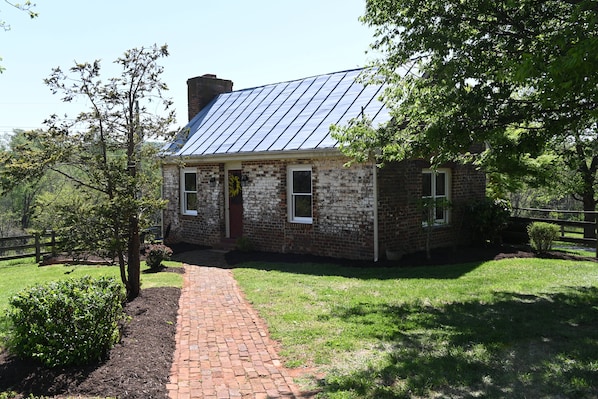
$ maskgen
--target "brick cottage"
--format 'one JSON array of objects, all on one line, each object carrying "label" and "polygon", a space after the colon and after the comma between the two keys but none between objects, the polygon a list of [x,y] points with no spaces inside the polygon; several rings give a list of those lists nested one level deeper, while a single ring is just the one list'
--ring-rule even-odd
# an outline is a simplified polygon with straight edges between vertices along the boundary
[{"label": "brick cottage", "polygon": [[183,133],[169,147],[163,170],[164,184],[163,193],[168,202],[163,218],[167,242],[184,242],[216,247],[243,237],[258,251],[319,255],[350,259],[377,260],[384,258],[386,250],[411,252],[423,249],[426,241],[426,230],[417,198],[449,199],[452,207],[432,209],[434,224],[431,231],[431,242],[434,247],[468,243],[470,237],[464,218],[464,205],[485,195],[485,176],[471,166],[451,165],[432,171],[423,160],[406,161],[377,168],[372,162],[344,167],[348,159],[340,153],[337,142],[330,136],[330,124],[342,125],[365,113],[377,126],[390,120],[389,112],[378,99],[384,88],[378,84],[363,85],[357,78],[363,70],[357,69],[236,91],[232,91],[232,82],[208,75],[188,79],[189,123]]}]

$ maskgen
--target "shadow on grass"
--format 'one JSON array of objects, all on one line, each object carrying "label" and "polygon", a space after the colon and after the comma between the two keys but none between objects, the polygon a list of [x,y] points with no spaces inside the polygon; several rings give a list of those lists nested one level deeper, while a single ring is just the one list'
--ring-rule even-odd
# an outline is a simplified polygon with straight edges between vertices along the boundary
[{"label": "shadow on grass", "polygon": [[455,265],[404,267],[349,267],[337,264],[327,263],[282,263],[258,261],[250,262],[239,264],[238,267],[269,271],[277,271],[286,273],[319,276],[331,276],[362,279],[363,280],[374,279],[378,280],[395,279],[457,279],[471,272],[485,262],[477,262]]},{"label": "shadow on grass", "polygon": [[[515,257],[533,257],[538,256],[531,252],[515,247],[504,246],[443,248],[434,249],[430,260],[423,251],[406,255],[399,261],[382,260],[377,262],[360,260],[352,260],[310,255],[306,255],[258,252],[244,252],[236,250],[225,252],[189,244],[177,249],[171,259],[191,265],[211,266],[230,269],[238,267],[269,271],[273,270],[296,274],[323,276],[333,276],[368,279],[422,278],[433,279],[456,279],[472,271],[487,261]],[[585,259],[555,252],[550,254],[554,259],[573,260],[585,260]]]},{"label": "shadow on grass", "polygon": [[402,306],[373,305],[339,306],[332,310],[329,317],[360,325],[370,322],[373,314],[385,324],[391,323],[397,327],[393,333],[382,336],[376,334],[376,328],[370,329],[372,338],[380,340],[386,353],[384,360],[376,364],[369,364],[347,375],[331,373],[322,384],[323,391],[331,397],[388,398],[429,397],[541,398],[598,398],[598,288],[572,288],[566,292],[534,296],[500,292],[488,303],[469,302],[448,304],[435,307],[423,304],[410,304]]},{"label": "shadow on grass", "polygon": [[[227,253],[201,248],[177,253],[172,256],[172,260],[178,261],[191,265],[211,266],[230,269],[238,267],[269,271],[279,271],[287,273],[321,276],[333,276],[366,279],[426,278],[433,279],[456,279],[472,271],[495,255],[495,251],[488,253],[471,252],[463,253],[451,251],[451,258],[443,257],[439,253],[430,261],[423,259],[413,256],[410,262],[391,262],[385,261],[377,262],[361,261],[306,255],[252,252],[231,251]],[[457,262],[457,257],[468,262]]]}]

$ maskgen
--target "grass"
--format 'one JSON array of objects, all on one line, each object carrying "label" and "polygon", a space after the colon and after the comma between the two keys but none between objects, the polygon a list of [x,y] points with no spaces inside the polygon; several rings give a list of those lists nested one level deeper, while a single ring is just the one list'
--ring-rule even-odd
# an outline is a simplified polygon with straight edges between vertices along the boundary
[{"label": "grass", "polygon": [[312,383],[322,390],[321,398],[380,398],[477,397],[492,398],[567,397],[598,397],[598,263],[536,259],[509,259],[482,263],[432,267],[352,269],[320,264],[270,264],[248,263],[233,272],[248,298],[267,322],[273,338],[281,342],[287,367],[317,367],[326,377]]},{"label": "grass", "polygon": [[555,250],[561,251],[569,253],[576,255],[590,257],[596,257],[596,246],[590,246],[561,241],[556,240],[551,247]]},{"label": "grass", "polygon": [[[54,265],[39,267],[33,257],[0,262],[0,351],[2,347],[2,339],[6,334],[8,327],[6,315],[9,305],[9,299],[21,290],[34,285],[67,278],[78,278],[88,274],[93,277],[110,276],[120,280],[119,266],[96,266],[82,265],[78,266],[68,265]],[[182,287],[182,275],[175,273],[143,273],[148,269],[142,261],[141,284],[142,288],[169,286]],[[165,261],[163,264],[170,267],[182,267],[180,262]]]}]

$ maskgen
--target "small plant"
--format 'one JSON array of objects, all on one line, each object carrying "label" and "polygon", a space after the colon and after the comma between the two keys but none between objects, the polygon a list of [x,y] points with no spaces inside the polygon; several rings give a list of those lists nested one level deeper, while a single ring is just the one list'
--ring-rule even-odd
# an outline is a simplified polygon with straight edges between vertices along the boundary
[{"label": "small plant", "polygon": [[476,201],[469,206],[469,213],[471,221],[472,234],[473,240],[481,244],[488,242],[492,244],[500,243],[501,239],[501,233],[507,228],[511,212],[511,207],[507,201],[499,199],[494,199],[486,197],[482,200]]},{"label": "small plant", "polygon": [[253,245],[250,239],[246,237],[241,237],[237,239],[236,244],[236,248],[241,251],[244,252],[249,252],[253,250]]},{"label": "small plant", "polygon": [[[452,203],[445,198],[424,197],[417,200],[416,203],[418,210],[422,215],[422,225],[426,231],[426,241],[425,246],[427,259],[431,259],[431,239],[432,231],[435,226],[447,223],[445,211],[452,207]],[[442,222],[437,220],[438,215],[439,211],[445,219]]]},{"label": "small plant", "polygon": [[155,270],[160,268],[161,262],[165,260],[169,260],[173,253],[171,248],[163,244],[151,244],[146,250],[145,254],[146,258],[146,263],[150,269]]},{"label": "small plant", "polygon": [[113,278],[104,277],[95,279],[87,276],[79,279],[68,279],[37,286],[24,290],[9,300],[11,307],[8,314],[12,329],[9,339],[9,346],[16,354],[37,360],[50,367],[85,364],[102,359],[120,337],[119,322],[125,317],[122,308],[124,295],[121,285]]},{"label": "small plant", "polygon": [[559,236],[559,226],[555,224],[543,222],[534,222],[527,226],[528,235],[530,240],[530,246],[539,253],[544,253],[548,251],[552,248],[552,242]]}]

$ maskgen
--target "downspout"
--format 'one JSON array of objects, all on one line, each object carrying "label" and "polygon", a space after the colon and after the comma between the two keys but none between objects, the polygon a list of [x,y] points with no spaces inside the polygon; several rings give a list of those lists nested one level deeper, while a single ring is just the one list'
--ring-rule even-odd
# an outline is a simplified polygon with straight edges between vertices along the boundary
[{"label": "downspout", "polygon": [[373,164],[373,215],[374,221],[373,219],[374,239],[374,262],[377,262],[379,259],[379,233],[378,228],[379,230],[378,213],[378,193],[377,170],[377,166],[375,161]]}]

